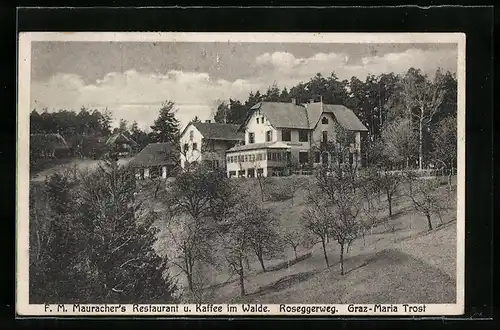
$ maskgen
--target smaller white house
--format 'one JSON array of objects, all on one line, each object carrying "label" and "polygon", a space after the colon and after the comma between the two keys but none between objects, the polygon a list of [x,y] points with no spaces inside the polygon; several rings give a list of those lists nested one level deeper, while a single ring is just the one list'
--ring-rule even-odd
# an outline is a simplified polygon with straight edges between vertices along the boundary
[{"label": "smaller white house", "polygon": [[244,134],[238,131],[239,125],[226,124],[220,123],[213,123],[209,121],[204,123],[196,122],[188,124],[181,134],[180,143],[180,165],[184,169],[188,163],[193,164],[204,164],[213,169],[220,168],[225,168],[226,164],[225,159],[225,154],[226,150],[231,148],[244,142]]}]

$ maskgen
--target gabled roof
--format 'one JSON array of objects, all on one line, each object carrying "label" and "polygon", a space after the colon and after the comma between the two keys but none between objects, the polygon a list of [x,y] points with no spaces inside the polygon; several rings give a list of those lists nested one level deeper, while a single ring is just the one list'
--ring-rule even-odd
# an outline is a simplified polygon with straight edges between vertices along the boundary
[{"label": "gabled roof", "polygon": [[260,149],[290,149],[291,147],[286,144],[279,141],[274,141],[276,142],[272,142],[256,143],[238,146],[236,146],[227,150],[226,152],[232,152],[249,150]]},{"label": "gabled roof", "polygon": [[45,148],[60,149],[68,149],[68,145],[66,141],[60,134],[56,133],[42,134],[36,133],[34,134],[30,134],[30,144],[34,145],[35,143]]},{"label": "gabled roof", "polygon": [[108,139],[105,144],[108,145],[108,144],[117,143],[121,143],[119,144],[125,143],[134,145],[138,145],[139,144],[135,141],[133,139],[128,133],[124,132],[118,132],[116,133],[110,137]]},{"label": "gabled roof", "polygon": [[309,116],[309,120],[310,130],[315,128],[323,113],[328,113],[332,114],[337,121],[344,129],[352,131],[369,131],[362,123],[352,110],[342,105],[338,105],[315,103],[310,103],[305,105]]},{"label": "gabled roof", "polygon": [[153,143],[149,144],[132,159],[129,164],[134,167],[142,167],[162,165],[174,165],[178,162],[176,157],[177,153],[170,143],[166,142],[164,143]]},{"label": "gabled roof", "polygon": [[[292,128],[299,129],[309,129],[307,110],[302,106],[291,103],[275,102],[259,102],[250,109],[253,110],[260,110],[261,112],[269,121],[274,127]],[[245,122],[246,123],[250,118],[253,111],[251,111]]]},{"label": "gabled roof", "polygon": [[297,105],[292,103],[276,102],[260,102],[252,107],[243,124],[241,125],[240,130],[247,124],[254,111],[259,110],[269,121],[274,127],[279,128],[310,129],[314,129],[323,113],[331,113],[342,127],[348,130],[355,131],[369,131],[361,122],[352,110],[342,105],[336,105],[317,103],[310,103],[303,105]]},{"label": "gabled roof", "polygon": [[[238,131],[239,125],[219,123],[205,123],[197,122],[191,124],[202,134],[205,139],[219,140],[240,141],[244,141],[244,134]],[[182,134],[183,136],[189,125],[185,129]]]}]

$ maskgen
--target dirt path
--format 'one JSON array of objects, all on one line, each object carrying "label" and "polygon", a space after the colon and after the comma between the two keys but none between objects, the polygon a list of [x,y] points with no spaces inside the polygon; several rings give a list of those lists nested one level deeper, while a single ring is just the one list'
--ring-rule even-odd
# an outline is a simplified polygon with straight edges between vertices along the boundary
[{"label": "dirt path", "polygon": [[[60,172],[68,168],[75,167],[79,170],[88,169],[96,169],[101,162],[100,160],[84,159],[75,159],[68,163],[63,164],[59,164],[43,170],[32,177],[31,178],[32,181],[38,182],[45,181],[46,177],[50,176],[55,173]],[[120,165],[124,165],[128,163],[132,158],[125,158],[117,160]]]}]

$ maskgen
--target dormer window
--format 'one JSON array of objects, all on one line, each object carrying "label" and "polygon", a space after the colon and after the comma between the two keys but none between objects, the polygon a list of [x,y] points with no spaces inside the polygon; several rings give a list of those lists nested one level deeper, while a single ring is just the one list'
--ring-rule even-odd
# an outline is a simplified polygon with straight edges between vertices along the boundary
[{"label": "dormer window", "polygon": [[322,124],[328,124],[328,118],[324,117],[322,119]]}]

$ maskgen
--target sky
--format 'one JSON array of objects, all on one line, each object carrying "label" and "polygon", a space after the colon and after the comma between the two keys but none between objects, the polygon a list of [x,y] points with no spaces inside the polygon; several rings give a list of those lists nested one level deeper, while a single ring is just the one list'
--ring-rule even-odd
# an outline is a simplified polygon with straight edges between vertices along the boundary
[{"label": "sky", "polygon": [[130,122],[137,121],[141,128],[147,129],[157,117],[162,102],[169,100],[176,103],[176,116],[184,127],[195,115],[202,120],[212,119],[219,101],[230,99],[246,100],[250,91],[264,91],[275,82],[280,88],[289,88],[302,81],[307,81],[318,72],[328,77],[333,71],[339,79],[349,79],[354,76],[364,80],[368,74],[403,73],[411,67],[419,68],[431,76],[439,68],[453,72],[457,72],[457,44],[338,44],[276,43],[202,42],[127,42],[37,41],[32,43],[30,104],[32,109],[53,111],[62,109],[78,111],[82,107],[110,110],[116,122],[121,118]]}]

